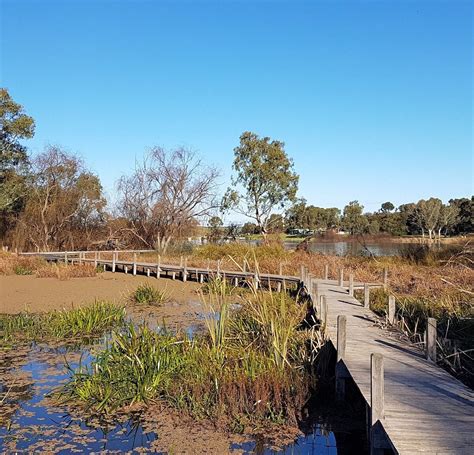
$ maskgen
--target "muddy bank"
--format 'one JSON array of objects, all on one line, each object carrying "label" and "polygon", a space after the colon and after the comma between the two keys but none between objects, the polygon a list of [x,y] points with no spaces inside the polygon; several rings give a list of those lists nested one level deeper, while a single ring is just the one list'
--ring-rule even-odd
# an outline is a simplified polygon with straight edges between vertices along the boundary
[{"label": "muddy bank", "polygon": [[[63,281],[56,278],[37,278],[33,276],[0,276],[0,313],[12,314],[27,310],[31,312],[42,312],[82,305],[90,303],[97,299],[103,299],[118,303],[126,303],[128,296],[139,284],[148,282],[158,289],[165,290],[175,303],[184,304],[200,300],[196,292],[199,288],[198,283],[188,282],[184,283],[167,279],[159,279],[143,276],[135,276],[118,273],[105,272],[91,278],[73,278]],[[173,315],[173,305],[167,305],[164,315]],[[183,307],[179,307],[179,312],[182,313]]]}]

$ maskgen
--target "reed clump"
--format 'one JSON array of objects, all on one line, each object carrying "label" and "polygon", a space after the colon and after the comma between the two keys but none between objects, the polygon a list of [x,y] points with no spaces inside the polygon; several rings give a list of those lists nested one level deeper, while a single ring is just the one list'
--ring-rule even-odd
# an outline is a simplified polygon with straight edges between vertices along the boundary
[{"label": "reed clump", "polygon": [[69,310],[58,310],[41,314],[36,314],[25,312],[13,315],[0,315],[0,344],[49,340],[53,339],[60,340],[68,340],[100,336],[114,327],[123,325],[125,321],[125,312],[124,308],[106,301],[96,301],[89,305]]},{"label": "reed clump", "polygon": [[232,428],[242,430],[248,425],[259,426],[269,422],[296,423],[299,413],[315,385],[310,366],[313,356],[307,354],[309,331],[299,330],[303,311],[296,302],[283,295],[255,291],[238,308],[232,307],[227,294],[203,294],[204,303],[210,311],[206,318],[207,332],[190,339],[181,334],[172,334],[164,330],[157,332],[144,325],[137,327],[130,325],[123,330],[114,331],[110,345],[94,359],[90,366],[71,371],[71,379],[59,394],[64,401],[78,400],[88,407],[100,412],[112,412],[118,408],[136,403],[161,400],[195,417],[228,422]]},{"label": "reed clump", "polygon": [[144,305],[162,305],[169,300],[169,296],[166,290],[160,290],[148,283],[143,283],[138,286],[132,293],[130,297],[131,301],[137,304]]}]

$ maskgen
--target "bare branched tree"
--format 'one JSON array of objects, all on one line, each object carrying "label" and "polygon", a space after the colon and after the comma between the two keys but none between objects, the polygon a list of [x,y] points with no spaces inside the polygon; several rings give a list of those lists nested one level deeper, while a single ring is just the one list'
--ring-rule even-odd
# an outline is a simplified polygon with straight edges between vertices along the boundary
[{"label": "bare branched tree", "polygon": [[171,240],[181,238],[201,218],[208,216],[219,204],[216,197],[218,172],[215,168],[205,166],[193,151],[183,148],[168,151],[160,147],[155,147],[145,157],[142,163],[138,165],[131,176],[125,176],[120,179],[118,186],[121,197],[119,204],[119,210],[122,216],[128,220],[129,224],[128,230],[145,246],[165,251]]}]

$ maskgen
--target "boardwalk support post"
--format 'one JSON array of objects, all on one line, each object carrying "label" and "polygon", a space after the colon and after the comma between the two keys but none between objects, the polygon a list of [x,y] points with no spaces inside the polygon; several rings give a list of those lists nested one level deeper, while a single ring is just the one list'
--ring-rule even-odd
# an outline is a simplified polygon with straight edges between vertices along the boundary
[{"label": "boardwalk support post", "polygon": [[68,259],[67,250],[64,254],[64,261],[67,266],[68,263]]},{"label": "boardwalk support post", "polygon": [[116,267],[116,256],[115,252],[113,252],[112,257],[112,272],[115,273]]},{"label": "boardwalk support post", "polygon": [[388,269],[386,266],[383,271],[383,286],[384,290],[387,290],[388,284]]},{"label": "boardwalk support post", "polygon": [[187,281],[187,256],[184,260],[184,266],[182,268],[182,281],[185,282]]},{"label": "boardwalk support post", "polygon": [[133,255],[133,275],[136,275],[137,273],[137,256],[135,252]]},{"label": "boardwalk support post", "polygon": [[353,297],[354,295],[354,276],[352,272],[349,276],[349,288],[348,290],[349,296]]},{"label": "boardwalk support post", "polygon": [[158,260],[156,274],[156,278],[158,279],[160,278],[161,270],[161,257],[162,256],[158,255]]},{"label": "boardwalk support post", "polygon": [[339,272],[339,286],[342,287],[344,286],[344,270],[342,267]]},{"label": "boardwalk support post", "polygon": [[97,268],[98,262],[98,253],[96,250],[94,253],[94,268]]},{"label": "boardwalk support post", "polygon": [[325,264],[324,279],[327,280],[329,279],[329,264]]},{"label": "boardwalk support post", "polygon": [[370,304],[370,289],[368,284],[366,282],[364,285],[364,306],[365,308],[369,308]]},{"label": "boardwalk support post", "polygon": [[383,355],[376,353],[372,353],[371,356],[370,372],[371,376],[370,389],[371,393],[370,414],[370,455],[381,455],[384,453],[384,449],[390,448],[382,424],[384,417],[384,366]]},{"label": "boardwalk support post", "polygon": [[344,363],[346,343],[346,315],[338,315],[337,320],[337,351],[336,376],[336,399],[340,401],[344,400],[345,396],[346,387],[345,380],[349,377],[347,369]]},{"label": "boardwalk support post", "polygon": [[388,309],[388,322],[390,325],[394,325],[395,321],[395,313],[396,309],[395,298],[394,296],[389,296]]},{"label": "boardwalk support post", "polygon": [[255,272],[253,280],[254,289],[257,290],[258,290],[259,286],[259,278],[257,272]]},{"label": "boardwalk support post", "polygon": [[431,361],[436,362],[437,352],[437,322],[435,318],[428,318],[427,324],[426,335],[426,358]]}]

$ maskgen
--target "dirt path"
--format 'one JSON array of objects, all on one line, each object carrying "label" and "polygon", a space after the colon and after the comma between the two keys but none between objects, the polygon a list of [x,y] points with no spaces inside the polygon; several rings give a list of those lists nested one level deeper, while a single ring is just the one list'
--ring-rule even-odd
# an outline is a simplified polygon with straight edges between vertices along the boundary
[{"label": "dirt path", "polygon": [[[90,303],[97,299],[105,299],[118,303],[125,303],[129,294],[141,283],[149,282],[158,289],[165,289],[172,299],[172,303],[165,306],[171,309],[179,304],[193,307],[199,304],[199,297],[196,292],[200,285],[190,282],[184,283],[167,279],[160,279],[106,272],[91,278],[73,278],[63,281],[56,278],[37,278],[33,276],[0,276],[0,313],[7,313],[12,314],[27,310],[31,312],[41,312],[81,305]],[[179,305],[180,313],[184,308]]]}]

